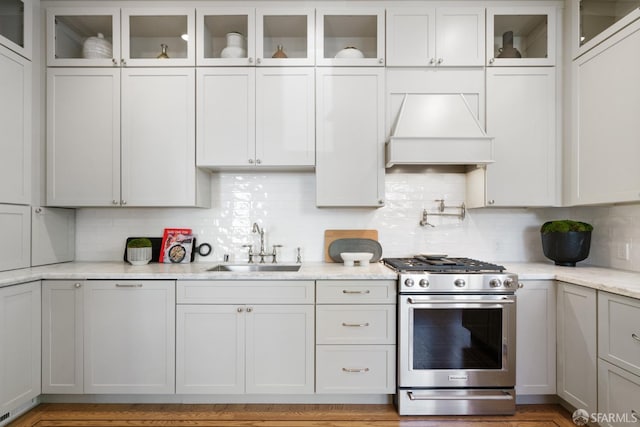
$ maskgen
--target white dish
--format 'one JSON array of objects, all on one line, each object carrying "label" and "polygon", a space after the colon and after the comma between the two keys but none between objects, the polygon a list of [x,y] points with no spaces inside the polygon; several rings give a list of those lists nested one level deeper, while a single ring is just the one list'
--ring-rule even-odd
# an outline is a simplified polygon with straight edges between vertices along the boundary
[{"label": "white dish", "polygon": [[348,46],[338,52],[335,56],[335,58],[364,58],[364,54],[358,49],[354,47],[350,46]]},{"label": "white dish", "polygon": [[359,265],[365,265],[369,263],[374,254],[369,252],[343,252],[339,254],[342,258],[345,266],[354,266],[356,262]]}]

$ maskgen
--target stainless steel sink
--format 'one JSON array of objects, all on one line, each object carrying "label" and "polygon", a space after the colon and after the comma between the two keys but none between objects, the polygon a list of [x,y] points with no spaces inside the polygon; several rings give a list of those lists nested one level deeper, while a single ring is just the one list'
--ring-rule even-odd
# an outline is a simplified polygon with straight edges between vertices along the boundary
[{"label": "stainless steel sink", "polygon": [[220,264],[206,270],[208,271],[231,272],[296,272],[300,270],[301,265],[297,264],[296,265],[276,264]]}]

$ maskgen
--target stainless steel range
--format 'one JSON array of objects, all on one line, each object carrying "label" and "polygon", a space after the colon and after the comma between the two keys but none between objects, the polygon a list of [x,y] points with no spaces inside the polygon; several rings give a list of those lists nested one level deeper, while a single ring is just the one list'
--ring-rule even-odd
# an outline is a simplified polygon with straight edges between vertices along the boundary
[{"label": "stainless steel range", "polygon": [[387,258],[383,260],[385,264],[399,273],[398,332],[398,392],[396,397],[398,410],[401,415],[443,415],[510,414],[515,413],[515,343],[517,275],[506,272],[504,267],[467,258],[453,258],[423,255],[410,258]]}]

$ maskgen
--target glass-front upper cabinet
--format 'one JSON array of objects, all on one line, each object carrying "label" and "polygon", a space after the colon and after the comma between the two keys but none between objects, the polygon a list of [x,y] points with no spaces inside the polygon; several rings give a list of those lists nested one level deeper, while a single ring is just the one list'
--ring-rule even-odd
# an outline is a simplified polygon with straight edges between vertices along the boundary
[{"label": "glass-front upper cabinet", "polygon": [[198,8],[196,12],[197,20],[197,61],[197,66],[249,66],[255,64],[255,13],[253,8],[233,7],[235,8]]},{"label": "glass-front upper cabinet", "polygon": [[32,38],[31,34],[32,28],[32,4],[31,0],[0,0],[0,44],[1,44],[28,59],[31,59],[32,43]]},{"label": "glass-front upper cabinet", "polygon": [[578,24],[574,35],[575,39],[574,42],[578,54],[582,53],[599,43],[630,23],[640,18],[640,0],[574,0],[573,6],[578,12],[579,16],[577,20]]},{"label": "glass-front upper cabinet", "polygon": [[256,53],[258,65],[279,66],[313,66],[315,61],[314,26],[314,9],[294,10],[257,9],[256,14]]},{"label": "glass-front upper cabinet", "polygon": [[553,66],[556,62],[556,9],[552,7],[496,7],[487,9],[487,65],[492,66]]},{"label": "glass-front upper cabinet", "polygon": [[93,8],[89,9],[71,8],[52,8],[47,10],[47,66],[116,66],[120,64],[121,57],[120,50],[120,11],[116,8]]},{"label": "glass-front upper cabinet", "polygon": [[385,66],[385,16],[384,9],[358,9],[354,8],[347,10],[316,10],[316,65],[325,66]]},{"label": "glass-front upper cabinet", "polygon": [[168,8],[156,9],[150,8],[130,9],[122,9],[122,57],[124,66],[195,66],[195,10],[186,8]]}]

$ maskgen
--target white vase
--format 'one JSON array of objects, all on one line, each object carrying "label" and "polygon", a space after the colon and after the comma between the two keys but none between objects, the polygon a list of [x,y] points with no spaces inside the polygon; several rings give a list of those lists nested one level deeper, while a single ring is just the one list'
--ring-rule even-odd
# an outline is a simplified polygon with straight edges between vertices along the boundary
[{"label": "white vase", "polygon": [[105,39],[103,33],[99,33],[94,37],[89,37],[84,41],[83,46],[83,57],[88,59],[105,58],[112,58],[112,46],[110,42]]},{"label": "white vase", "polygon": [[145,265],[149,263],[152,257],[152,247],[145,247],[143,248],[127,248],[127,261],[133,265]]},{"label": "white vase", "polygon": [[231,32],[226,34],[227,46],[222,50],[221,55],[222,58],[241,58],[246,57],[247,53],[244,47],[244,37],[242,34],[235,32]]}]

